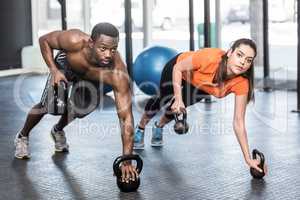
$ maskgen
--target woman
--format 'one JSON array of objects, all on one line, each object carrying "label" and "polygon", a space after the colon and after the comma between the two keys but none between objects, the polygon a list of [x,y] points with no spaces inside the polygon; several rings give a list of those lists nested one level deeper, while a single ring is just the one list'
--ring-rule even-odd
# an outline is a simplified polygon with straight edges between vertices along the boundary
[{"label": "woman", "polygon": [[257,53],[256,45],[252,40],[243,38],[234,42],[230,49],[226,52],[220,49],[214,48],[207,48],[196,51],[181,53],[170,60],[165,66],[161,75],[160,90],[159,94],[153,97],[147,102],[144,113],[140,122],[136,128],[134,140],[134,145],[135,149],[144,149],[144,131],[146,126],[151,119],[164,105],[168,105],[165,113],[152,129],[152,135],[151,146],[162,146],[162,136],[163,126],[173,119],[173,113],[180,113],[181,109],[198,102],[208,94],[220,98],[224,97],[231,93],[235,93],[235,104],[233,126],[235,133],[242,150],[245,161],[249,166],[261,171],[258,167],[259,161],[251,159],[249,149],[247,138],[247,134],[245,126],[245,117],[246,107],[249,102],[254,99],[253,87],[254,71],[253,63]]}]

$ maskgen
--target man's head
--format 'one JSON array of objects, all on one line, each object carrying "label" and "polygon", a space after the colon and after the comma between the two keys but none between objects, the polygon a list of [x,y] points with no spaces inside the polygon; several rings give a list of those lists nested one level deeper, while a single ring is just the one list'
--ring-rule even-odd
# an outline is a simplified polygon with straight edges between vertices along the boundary
[{"label": "man's head", "polygon": [[117,52],[117,50],[119,39],[119,32],[117,28],[113,25],[109,23],[97,23],[93,28],[89,42],[89,46],[91,50],[92,55],[92,59],[95,61],[98,66],[106,67],[110,66],[113,62],[113,58]]}]

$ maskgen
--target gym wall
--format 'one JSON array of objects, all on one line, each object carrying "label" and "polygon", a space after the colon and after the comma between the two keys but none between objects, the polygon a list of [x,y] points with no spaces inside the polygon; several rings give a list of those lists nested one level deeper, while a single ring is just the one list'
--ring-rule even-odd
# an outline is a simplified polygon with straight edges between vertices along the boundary
[{"label": "gym wall", "polygon": [[21,50],[23,46],[32,45],[32,36],[31,13],[31,0],[2,0],[0,8],[0,22],[1,26],[0,43],[0,70],[14,68],[21,68]]}]

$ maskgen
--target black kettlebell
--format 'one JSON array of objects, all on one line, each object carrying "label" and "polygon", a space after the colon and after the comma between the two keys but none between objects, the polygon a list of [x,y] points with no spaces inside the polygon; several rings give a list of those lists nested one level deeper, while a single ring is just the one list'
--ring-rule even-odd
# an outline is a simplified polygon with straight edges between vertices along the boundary
[{"label": "black kettlebell", "polygon": [[174,130],[177,134],[186,134],[188,132],[189,128],[189,126],[187,122],[187,113],[185,109],[183,108],[181,108],[180,111],[180,113],[175,113],[174,115],[175,119]]},{"label": "black kettlebell", "polygon": [[122,182],[122,173],[120,168],[120,164],[125,161],[131,160],[135,160],[137,163],[136,167],[136,171],[140,174],[142,170],[143,166],[143,162],[139,155],[124,155],[116,158],[113,164],[113,168],[114,174],[115,174],[117,179],[116,178],[117,185],[122,192],[131,192],[135,191],[139,188],[140,184],[140,178],[138,177],[136,177],[134,181],[132,180],[127,181],[129,182]]},{"label": "black kettlebell", "polygon": [[252,152],[252,155],[253,159],[256,159],[258,155],[260,158],[260,162],[258,166],[260,168],[264,171],[260,172],[254,168],[251,167],[250,170],[250,174],[251,174],[253,178],[257,179],[261,179],[265,176],[264,165],[265,159],[263,153],[262,153],[256,149],[255,148]]},{"label": "black kettlebell", "polygon": [[48,113],[54,115],[61,115],[65,113],[67,106],[67,86],[65,82],[61,81],[57,84],[56,84],[50,88],[48,96]]}]

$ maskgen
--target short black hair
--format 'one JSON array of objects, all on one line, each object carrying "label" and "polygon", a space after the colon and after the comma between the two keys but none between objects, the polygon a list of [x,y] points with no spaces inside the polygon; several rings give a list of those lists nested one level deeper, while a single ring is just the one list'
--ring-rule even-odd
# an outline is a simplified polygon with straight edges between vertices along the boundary
[{"label": "short black hair", "polygon": [[105,22],[104,22],[96,24],[94,27],[93,27],[91,35],[91,39],[94,41],[99,38],[101,34],[103,34],[112,37],[119,37],[119,32],[118,30],[113,24]]}]

